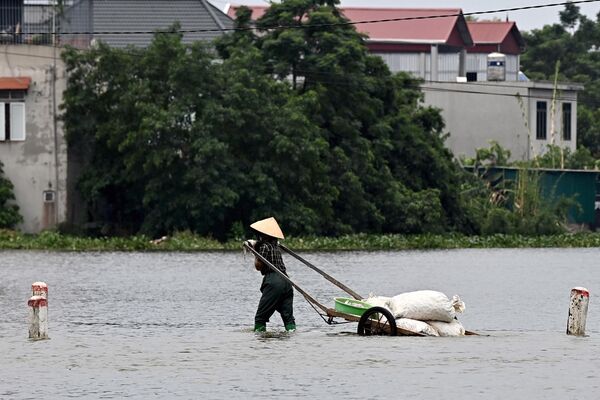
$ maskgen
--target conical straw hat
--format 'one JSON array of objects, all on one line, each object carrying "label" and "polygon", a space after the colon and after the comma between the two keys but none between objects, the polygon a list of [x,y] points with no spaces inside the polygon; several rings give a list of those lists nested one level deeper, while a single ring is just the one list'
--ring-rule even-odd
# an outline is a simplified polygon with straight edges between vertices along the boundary
[{"label": "conical straw hat", "polygon": [[258,221],[250,225],[250,227],[257,231],[266,235],[280,239],[284,239],[283,233],[277,222],[274,217],[270,217],[265,219]]}]

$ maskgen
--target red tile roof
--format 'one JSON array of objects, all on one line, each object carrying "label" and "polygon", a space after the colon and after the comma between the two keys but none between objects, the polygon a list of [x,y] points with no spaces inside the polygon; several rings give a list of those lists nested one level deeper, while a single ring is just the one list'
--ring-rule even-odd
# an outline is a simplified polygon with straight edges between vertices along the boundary
[{"label": "red tile roof", "polygon": [[[471,39],[466,27],[461,9],[408,9],[386,8],[342,8],[343,14],[352,22],[388,19],[408,19],[387,22],[364,24],[357,24],[357,29],[368,35],[371,41],[378,42],[432,43],[462,45],[470,45]],[[456,29],[464,29],[461,33],[463,43],[451,43],[453,34]],[[426,17],[435,17],[441,15],[452,15],[448,17],[432,18],[422,18]]]},{"label": "red tile roof", "polygon": [[0,77],[0,90],[26,90],[29,88],[31,81],[31,77]]},{"label": "red tile roof", "polygon": [[496,50],[511,53],[518,54],[523,51],[525,47],[525,43],[514,21],[469,21],[467,24],[474,43],[474,47],[468,50],[472,51],[478,48],[484,49],[488,45],[495,45],[500,48]]},{"label": "red tile roof", "polygon": [[[247,7],[252,11],[252,16],[251,16],[253,20],[256,20],[263,16],[265,12],[269,7],[270,6],[250,5],[244,5]],[[228,16],[235,19],[236,17],[235,12],[236,14],[237,9],[241,7],[243,5],[238,5],[230,4],[226,12]]]},{"label": "red tile roof", "polygon": [[[393,21],[373,23],[359,23],[355,25],[359,32],[367,34],[370,42],[389,43],[402,43],[445,44],[457,46],[472,46],[472,40],[460,8],[439,9],[377,8],[363,8],[341,7],[341,11],[350,21],[355,22],[395,19],[407,19]],[[252,19],[258,19],[264,14],[268,6],[250,6],[246,6],[252,10]],[[235,17],[235,12],[240,5],[232,5],[227,11],[228,16]],[[448,17],[428,18],[443,15]]]}]

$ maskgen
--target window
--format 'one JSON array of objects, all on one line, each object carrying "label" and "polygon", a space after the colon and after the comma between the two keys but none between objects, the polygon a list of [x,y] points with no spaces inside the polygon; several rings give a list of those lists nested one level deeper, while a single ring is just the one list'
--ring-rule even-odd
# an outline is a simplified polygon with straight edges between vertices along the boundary
[{"label": "window", "polygon": [[563,140],[567,141],[571,141],[572,128],[571,123],[572,107],[571,103],[562,103],[562,132]]},{"label": "window", "polygon": [[0,141],[24,141],[26,136],[25,113],[25,103],[21,101],[10,101],[12,100],[23,99],[23,92],[12,92],[2,91],[0,97]]},{"label": "window", "polygon": [[546,140],[547,136],[547,101],[538,101],[536,104],[536,139],[541,140]]}]

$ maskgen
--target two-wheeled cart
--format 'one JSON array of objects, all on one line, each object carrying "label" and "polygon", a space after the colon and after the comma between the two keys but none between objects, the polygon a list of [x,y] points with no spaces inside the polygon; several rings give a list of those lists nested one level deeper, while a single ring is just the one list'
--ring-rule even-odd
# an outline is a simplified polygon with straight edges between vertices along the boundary
[{"label": "two-wheeled cart", "polygon": [[[250,244],[244,242],[244,248],[252,253],[266,265],[285,279],[300,293],[328,325],[352,322],[358,322],[357,334],[365,336],[377,335],[392,336],[426,336],[424,334],[397,327],[395,318],[389,310],[383,307],[376,306],[374,307],[363,301],[363,297],[356,292],[312,264],[282,244],[279,244],[279,248],[319,274],[351,296],[352,298],[335,297],[335,308],[329,308],[319,302],[312,296],[301,288],[284,273],[274,266],[254,249]],[[465,335],[477,335],[473,332],[466,331]],[[344,319],[344,322],[338,322],[336,318]]]}]

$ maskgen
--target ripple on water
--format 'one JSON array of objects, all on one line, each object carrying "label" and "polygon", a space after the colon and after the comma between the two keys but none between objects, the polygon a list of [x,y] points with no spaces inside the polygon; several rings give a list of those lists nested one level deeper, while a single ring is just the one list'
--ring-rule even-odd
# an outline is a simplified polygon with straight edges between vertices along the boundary
[{"label": "ripple on water", "polygon": [[[508,250],[476,250],[310,254],[304,256],[359,292],[387,295],[418,289],[432,289],[460,295],[468,307],[460,322],[467,328],[487,335],[459,338],[359,337],[354,324],[327,326],[299,295],[294,298],[298,332],[286,333],[277,314],[270,320],[268,333],[256,335],[252,330],[261,277],[252,270],[249,259],[233,253],[200,253],[194,254],[5,252],[0,270],[0,398],[33,399],[29,377],[35,376],[37,387],[43,387],[48,398],[208,398],[212,399],[283,398],[419,398],[504,399],[510,386],[510,398],[568,399],[576,393],[597,393],[600,383],[600,320],[591,303],[588,319],[588,337],[575,338],[564,335],[570,288],[574,286],[600,287],[600,276],[595,269],[600,249],[512,249]],[[51,341],[28,342],[25,304],[31,282],[38,280],[49,282],[49,320]],[[340,290],[288,259],[290,275],[329,307]]]}]

